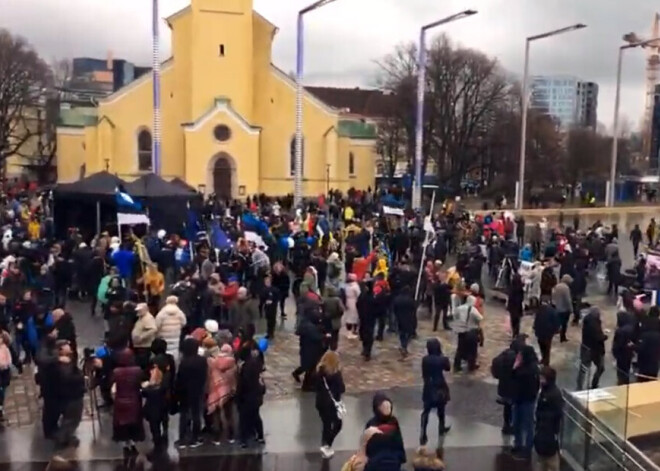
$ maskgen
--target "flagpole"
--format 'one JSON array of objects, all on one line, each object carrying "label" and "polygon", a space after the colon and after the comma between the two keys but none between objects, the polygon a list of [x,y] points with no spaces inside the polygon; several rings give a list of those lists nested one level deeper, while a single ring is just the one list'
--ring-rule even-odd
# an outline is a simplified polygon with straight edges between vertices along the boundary
[{"label": "flagpole", "polygon": [[[418,299],[424,265],[426,257],[426,250],[429,243],[429,232],[425,230],[425,238],[423,246],[423,250],[418,276],[415,293],[415,300]],[[432,196],[431,205],[429,211],[429,219],[432,215],[435,201],[436,194],[435,190]]]},{"label": "flagpole", "polygon": [[152,142],[152,166],[153,172],[157,175],[161,175],[161,121],[160,98],[160,63],[159,40],[159,9],[158,0],[152,0],[152,70],[153,92],[153,125]]}]

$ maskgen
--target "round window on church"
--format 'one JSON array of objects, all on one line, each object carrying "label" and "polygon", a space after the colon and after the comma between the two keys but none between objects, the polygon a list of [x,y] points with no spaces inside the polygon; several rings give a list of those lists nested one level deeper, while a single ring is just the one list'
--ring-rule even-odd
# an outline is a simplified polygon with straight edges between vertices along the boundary
[{"label": "round window on church", "polygon": [[214,129],[214,136],[218,141],[223,142],[229,140],[231,137],[231,131],[229,127],[223,124],[219,125],[217,125]]}]

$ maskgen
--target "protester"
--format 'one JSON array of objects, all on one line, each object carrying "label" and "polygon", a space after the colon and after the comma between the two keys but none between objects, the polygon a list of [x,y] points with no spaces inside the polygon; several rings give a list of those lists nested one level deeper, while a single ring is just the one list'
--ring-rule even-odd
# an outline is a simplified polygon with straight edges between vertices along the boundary
[{"label": "protester", "polygon": [[[374,416],[366,423],[365,430],[371,427],[376,427],[383,433],[382,437],[375,439],[378,441],[382,440],[387,443],[391,452],[390,456],[395,457],[399,467],[407,461],[402,434],[398,421],[393,414],[393,403],[384,393],[378,392],[373,396],[373,408]],[[373,464],[369,455],[369,445],[367,445],[368,464],[374,471],[380,469]],[[365,470],[370,468],[368,466]]]},{"label": "protester", "polygon": [[316,408],[320,416],[323,425],[322,430],[322,440],[321,453],[324,459],[330,459],[334,454],[332,447],[334,440],[341,430],[343,415],[343,404],[341,400],[342,395],[345,391],[345,387],[340,369],[338,354],[334,351],[330,350],[324,354],[317,366],[316,391]]},{"label": "protester", "polygon": [[175,390],[180,412],[179,439],[176,444],[178,448],[197,448],[202,445],[201,433],[201,419],[204,409],[204,396],[207,379],[208,368],[206,359],[199,355],[199,344],[194,338],[187,338],[182,341],[181,349],[182,357],[177,373],[175,385]]},{"label": "protester", "polygon": [[149,380],[143,383],[141,392],[144,399],[143,414],[145,419],[149,425],[154,447],[150,455],[154,456],[165,452],[167,448],[168,424],[169,403],[168,405],[169,386],[166,379],[165,372],[161,368],[158,363],[154,363],[150,366],[149,375]]},{"label": "protester", "polygon": [[220,349],[214,339],[206,339],[203,346],[208,352],[208,374],[207,389],[206,412],[213,417],[214,444],[219,445],[223,439],[232,444],[237,435],[234,429],[234,403],[237,384],[237,367],[231,346],[225,343]]},{"label": "protester", "polygon": [[533,347],[525,345],[518,353],[514,364],[512,377],[514,386],[513,401],[513,421],[514,445],[512,452],[514,457],[527,460],[531,459],[534,435],[534,409],[539,389],[539,380],[538,361]]},{"label": "protester", "polygon": [[142,420],[142,411],[141,388],[143,373],[140,367],[136,365],[133,352],[126,348],[115,354],[115,368],[112,374],[112,381],[114,385],[115,393],[113,415],[113,441],[122,443],[125,461],[139,454],[135,444],[144,440],[144,430]]},{"label": "protester", "polygon": [[503,406],[503,425],[501,429],[503,435],[512,435],[514,430],[513,425],[513,402],[515,398],[516,390],[516,386],[513,376],[513,370],[517,356],[524,346],[527,336],[523,334],[514,339],[510,346],[493,359],[491,367],[491,373],[498,382],[497,391],[498,395],[497,402]]},{"label": "protester", "polygon": [[182,329],[187,325],[187,319],[185,314],[177,305],[179,299],[175,296],[168,296],[166,300],[166,305],[160,310],[155,319],[158,337],[164,339],[167,343],[167,353],[173,356],[176,361],[179,357],[179,346]]},{"label": "protester", "polygon": [[592,377],[591,386],[592,390],[598,388],[600,378],[604,371],[604,360],[605,348],[604,344],[608,337],[602,329],[601,314],[599,308],[593,307],[583,320],[582,333],[582,340],[580,350],[580,367],[578,372],[577,383],[578,390],[583,390],[583,385],[585,372],[590,370],[592,364],[597,368]]},{"label": "protester", "polygon": [[562,393],[556,385],[556,371],[548,366],[544,366],[540,373],[540,382],[541,388],[537,403],[535,416],[534,447],[538,456],[539,467],[540,471],[560,471],[560,446],[559,441],[563,412],[563,400]]},{"label": "protester", "polygon": [[440,437],[444,435],[451,429],[446,424],[445,411],[446,405],[450,399],[450,395],[449,388],[444,376],[445,372],[450,371],[451,367],[449,359],[443,355],[441,345],[439,339],[431,339],[427,341],[427,354],[422,360],[422,375],[424,382],[422,398],[423,404],[423,409],[421,417],[420,445],[425,445],[428,441],[427,434],[427,430],[429,415],[432,410],[436,409],[438,420],[438,433]]},{"label": "protester", "polygon": [[131,336],[134,354],[135,354],[136,364],[146,371],[149,361],[151,352],[150,351],[151,346],[158,332],[157,324],[153,316],[149,311],[147,304],[141,303],[136,306],[137,320],[133,327]]}]

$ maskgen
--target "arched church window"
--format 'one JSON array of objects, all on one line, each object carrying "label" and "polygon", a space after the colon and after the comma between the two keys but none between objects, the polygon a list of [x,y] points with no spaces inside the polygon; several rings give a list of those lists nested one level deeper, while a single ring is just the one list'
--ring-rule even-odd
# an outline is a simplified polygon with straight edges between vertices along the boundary
[{"label": "arched church window", "polygon": [[138,134],[137,140],[138,150],[138,171],[152,171],[152,136],[149,130],[143,128]]},{"label": "arched church window", "polygon": [[349,175],[355,175],[355,157],[352,151],[349,154],[349,160],[348,164],[349,170]]},{"label": "arched church window", "polygon": [[[296,139],[294,135],[290,143],[290,176],[295,177],[295,166],[296,144]],[[303,136],[302,143],[302,147],[301,151],[302,155],[301,164],[301,172],[303,176],[304,174],[305,152],[305,142]]]}]

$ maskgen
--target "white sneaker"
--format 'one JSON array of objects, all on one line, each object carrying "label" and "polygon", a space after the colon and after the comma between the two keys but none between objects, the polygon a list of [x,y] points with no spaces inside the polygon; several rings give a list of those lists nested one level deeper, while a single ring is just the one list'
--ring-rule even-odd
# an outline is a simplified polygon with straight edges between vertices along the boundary
[{"label": "white sneaker", "polygon": [[330,458],[334,455],[334,451],[330,447],[323,445],[320,449],[322,455],[324,459],[328,459]]}]

